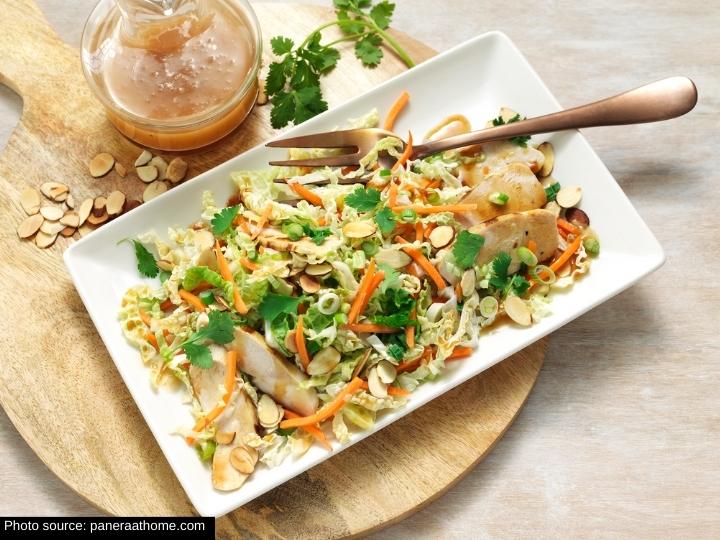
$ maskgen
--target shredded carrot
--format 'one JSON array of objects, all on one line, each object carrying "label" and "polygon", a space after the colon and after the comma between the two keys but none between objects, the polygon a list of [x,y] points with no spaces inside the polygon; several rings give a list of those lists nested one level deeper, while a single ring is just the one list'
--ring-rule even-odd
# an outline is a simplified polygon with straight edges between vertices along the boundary
[{"label": "shredded carrot", "polygon": [[244,257],[240,257],[239,260],[242,265],[248,269],[252,271],[257,271],[260,267],[259,265],[249,260],[248,258]]},{"label": "shredded carrot", "polygon": [[[408,396],[412,393],[400,387],[394,386],[387,386],[387,391],[388,395],[395,396],[404,397]],[[365,390],[369,389],[368,383],[364,380],[361,389]]]},{"label": "shredded carrot", "polygon": [[201,292],[214,288],[211,284],[203,282],[204,283],[201,283],[191,291],[193,294],[197,295]]},{"label": "shredded carrot", "polygon": [[415,225],[416,240],[417,242],[421,242],[423,240],[424,236],[424,232],[422,223],[419,220]]},{"label": "shredded carrot", "polygon": [[249,311],[241,296],[237,285],[234,281],[234,279],[228,263],[221,250],[219,242],[216,239],[215,248],[215,252],[218,266],[221,276],[227,281],[231,282],[233,285],[233,293],[234,305],[239,314],[244,315]]},{"label": "shredded carrot", "polygon": [[395,206],[391,208],[393,212],[400,212],[404,210],[412,210],[420,215],[426,215],[446,212],[461,213],[473,211],[477,210],[477,204],[453,204],[451,205],[423,206],[419,205],[407,205]]},{"label": "shredded carrot", "polygon": [[384,127],[385,130],[392,131],[396,120],[399,114],[405,107],[409,101],[410,95],[407,91],[403,91],[398,98],[391,107],[385,120]]},{"label": "shredded carrot", "polygon": [[360,309],[362,304],[364,291],[370,284],[375,273],[376,264],[374,258],[372,258],[360,283],[348,315],[348,323],[355,323],[360,313]]},{"label": "shredded carrot", "polygon": [[347,403],[346,399],[357,391],[362,387],[363,381],[356,376],[341,390],[331,402],[329,402],[312,415],[306,417],[294,418],[281,421],[279,425],[280,429],[285,429],[317,424],[335,415]]},{"label": "shredded carrot", "polygon": [[252,239],[256,238],[265,226],[272,212],[272,206],[269,202],[264,209],[256,226],[255,233],[252,234]]},{"label": "shredded carrot", "polygon": [[[318,427],[314,425],[308,425],[300,427],[300,428],[313,436],[323,447],[329,451],[332,451],[332,447],[328,441],[323,431]],[[284,408],[284,418],[288,419],[292,419],[301,418],[299,414]]]},{"label": "shredded carrot", "polygon": [[156,337],[152,332],[148,332],[146,335],[146,340],[151,343],[156,350],[159,350],[159,345]]},{"label": "shredded carrot", "polygon": [[582,240],[580,236],[577,236],[573,241],[559,257],[554,261],[550,264],[550,269],[556,272],[566,264],[574,253],[578,250],[581,244]]},{"label": "shredded carrot", "polygon": [[[409,245],[403,245],[402,249],[425,271],[435,284],[438,290],[444,289],[447,285],[441,275],[428,259],[422,254],[420,250]],[[401,237],[397,236],[395,240],[400,243],[407,244],[408,242]]]},{"label": "shredded carrot", "polygon": [[455,286],[454,288],[456,297],[459,300],[463,298],[461,285],[459,281]]},{"label": "shredded carrot", "polygon": [[430,237],[430,233],[437,227],[437,223],[429,223],[425,228],[424,234],[424,238],[427,239]]},{"label": "shredded carrot", "polygon": [[452,352],[447,358],[447,360],[455,360],[465,358],[469,356],[473,353],[473,348],[459,346],[454,348]]},{"label": "shredded carrot", "polygon": [[408,141],[406,146],[403,152],[399,157],[396,163],[392,166],[392,170],[395,170],[403,166],[411,157],[413,153],[413,142],[412,133],[408,131]]},{"label": "shredded carrot", "polygon": [[537,255],[537,252],[538,248],[537,243],[533,240],[528,240],[527,247],[527,248],[535,254]]},{"label": "shredded carrot", "polygon": [[299,196],[315,206],[322,206],[322,201],[321,197],[300,183],[296,180],[297,181],[288,182],[288,184],[293,191]]},{"label": "shredded carrot", "polygon": [[427,190],[434,189],[440,186],[441,182],[441,180],[440,179],[436,179],[428,184],[425,188]]},{"label": "shredded carrot", "polygon": [[343,328],[358,333],[369,333],[384,334],[397,333],[403,330],[400,328],[387,326],[378,324],[366,323],[353,323],[343,325]]},{"label": "shredded carrot", "polygon": [[401,373],[410,371],[414,371],[428,356],[431,352],[430,348],[426,348],[420,356],[414,359],[403,362],[399,364],[396,368],[396,373]]},{"label": "shredded carrot", "polygon": [[392,207],[396,205],[398,192],[398,187],[395,182],[391,182],[388,193],[387,206]]},{"label": "shredded carrot", "polygon": [[179,289],[179,296],[186,302],[193,307],[195,311],[204,312],[206,309],[206,307],[199,297],[190,292],[183,289]]},{"label": "shredded carrot", "polygon": [[317,222],[319,226],[324,226],[327,224],[327,220],[324,216],[320,216],[322,217],[318,218]]},{"label": "shredded carrot", "polygon": [[139,315],[142,321],[146,326],[150,327],[151,325],[151,318],[147,313],[146,311],[140,308],[139,311]]},{"label": "shredded carrot", "polygon": [[[234,389],[237,363],[237,351],[231,350],[226,353],[225,360],[226,367],[224,385],[225,392],[222,399],[223,403],[214,408],[204,417],[199,420],[193,428],[193,432],[198,433],[205,429],[211,423],[221,414],[227,405]],[[187,437],[188,444],[194,444],[195,440],[193,437]]]},{"label": "shredded carrot", "polygon": [[557,218],[557,223],[558,227],[568,232],[576,235],[579,233],[579,229],[575,226],[567,221],[561,218]]},{"label": "shredded carrot", "polygon": [[[412,349],[415,345],[415,324],[411,324],[406,327],[405,332],[406,341],[408,348]],[[414,308],[410,314],[410,319],[415,321],[416,317],[416,313]]]},{"label": "shredded carrot", "polygon": [[295,345],[302,365],[305,370],[307,370],[307,367],[310,362],[310,358],[307,350],[306,343],[304,335],[304,328],[303,317],[301,314],[298,318],[294,339],[295,339]]}]

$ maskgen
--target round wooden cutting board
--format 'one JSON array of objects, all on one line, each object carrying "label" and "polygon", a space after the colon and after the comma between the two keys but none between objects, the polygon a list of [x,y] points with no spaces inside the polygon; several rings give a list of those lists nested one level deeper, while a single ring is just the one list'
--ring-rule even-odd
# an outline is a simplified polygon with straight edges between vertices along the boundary
[{"label": "round wooden cutting board", "polygon": [[[123,180],[114,173],[96,181],[87,174],[87,161],[100,151],[110,152],[129,169],[140,150],[113,130],[88,88],[81,73],[78,51],[59,40],[32,0],[4,0],[0,16],[0,81],[15,89],[24,101],[23,115],[0,159],[0,317],[5,327],[0,344],[0,402],[17,429],[46,465],[78,494],[108,513],[122,515],[166,515],[194,513],[192,508],[115,369],[63,266],[62,253],[72,240],[63,238],[46,251],[18,238],[15,231],[24,214],[19,203],[19,192],[26,186],[57,179],[70,185],[75,200],[106,194],[117,188],[138,198],[144,185],[131,173]],[[333,538],[360,535],[402,519],[442,494],[485,456],[510,425],[533,387],[544,358],[545,342],[539,342],[328,461],[217,521],[218,537]],[[389,52],[378,69],[363,69],[350,52],[344,56],[335,72],[323,80],[325,95],[332,107],[403,71],[403,64]],[[268,107],[257,107],[242,127],[216,146],[187,156],[193,177],[271,136]],[[259,4],[255,6],[267,39],[278,32],[300,40],[316,25],[333,17],[330,8]],[[433,56],[434,51],[404,35],[393,32],[414,58],[419,62]]]}]

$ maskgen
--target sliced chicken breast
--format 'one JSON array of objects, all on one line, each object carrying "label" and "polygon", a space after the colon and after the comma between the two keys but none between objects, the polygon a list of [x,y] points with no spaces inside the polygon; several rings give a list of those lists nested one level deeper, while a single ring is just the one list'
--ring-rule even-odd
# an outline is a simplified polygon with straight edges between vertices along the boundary
[{"label": "sliced chicken breast", "polygon": [[[523,163],[511,163],[479,183],[463,198],[462,203],[477,203],[477,212],[460,213],[457,218],[465,227],[470,227],[501,215],[541,208],[547,201],[546,195],[542,185],[527,165]],[[490,202],[488,196],[495,192],[502,192],[510,197],[505,205],[497,205]]]},{"label": "sliced chicken breast", "polygon": [[300,388],[299,383],[307,379],[306,375],[301,372],[297,367],[291,364],[268,346],[262,335],[253,331],[247,331],[241,328],[235,328],[235,339],[231,345],[238,353],[238,365],[239,369],[253,378],[253,382],[258,388],[272,397],[278,402],[290,409],[302,415],[311,415],[317,410],[319,400],[313,388],[306,389]]},{"label": "sliced chicken breast", "polygon": [[521,163],[528,166],[534,173],[541,169],[545,159],[543,153],[531,146],[522,147],[510,141],[500,140],[481,144],[466,148],[462,153],[476,155],[481,153],[486,157],[483,161],[473,165],[461,167],[460,172],[460,178],[465,185],[473,186],[477,185],[487,178],[499,172],[509,165],[515,163]]},{"label": "sliced chicken breast", "polygon": [[549,210],[538,209],[528,211],[503,215],[489,221],[470,227],[469,232],[482,235],[485,239],[484,244],[477,256],[476,263],[480,265],[486,264],[502,251],[511,255],[513,259],[510,269],[511,272],[516,271],[519,265],[516,253],[516,249],[521,246],[526,246],[529,240],[533,240],[537,245],[537,256],[539,261],[544,261],[552,257],[558,247],[558,235],[555,214]]},{"label": "sliced chicken breast", "polygon": [[254,434],[257,418],[255,405],[244,390],[240,389],[233,396],[230,402],[217,421],[218,434],[223,434],[232,438],[228,444],[218,444],[213,457],[212,468],[212,477],[213,485],[217,490],[228,491],[239,489],[253,471],[258,459],[258,454],[255,449],[244,444],[244,434]]}]

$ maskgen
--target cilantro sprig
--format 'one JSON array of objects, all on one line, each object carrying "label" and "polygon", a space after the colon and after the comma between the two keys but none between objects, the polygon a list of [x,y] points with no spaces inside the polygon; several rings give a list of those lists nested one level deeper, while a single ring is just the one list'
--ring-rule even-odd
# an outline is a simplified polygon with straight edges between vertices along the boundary
[{"label": "cilantro sprig", "polygon": [[376,208],[380,201],[380,191],[372,187],[366,189],[362,186],[357,186],[354,191],[350,193],[346,196],[344,201],[346,205],[351,207],[361,212],[369,212]]},{"label": "cilantro sprig", "polygon": [[465,270],[472,267],[478,254],[484,243],[484,237],[465,230],[461,230],[453,247],[452,252],[456,263],[461,269]]},{"label": "cilantro sprig", "polygon": [[[506,121],[500,116],[492,120],[493,126],[498,126],[512,123],[526,119],[517,114]],[[526,147],[528,141],[532,138],[529,136],[517,136],[509,139],[512,142],[522,147]]]},{"label": "cilantro sprig", "polygon": [[[291,123],[298,124],[326,110],[327,103],[323,98],[319,79],[335,67],[341,54],[335,46],[343,42],[355,42],[355,56],[367,67],[376,67],[383,58],[383,42],[392,48],[408,67],[413,67],[414,63],[397,41],[387,32],[395,7],[393,3],[383,0],[373,5],[372,0],[334,0],[333,4],[336,9],[336,20],[321,25],[314,30],[297,46],[292,39],[282,36],[275,36],[270,40],[272,51],[279,59],[270,64],[265,83],[265,91],[272,104],[271,123],[274,128],[279,129]],[[326,44],[321,43],[323,30],[336,25],[342,32],[344,36]]]},{"label": "cilantro sprig", "polygon": [[501,294],[500,295],[503,299],[511,292],[518,296],[523,296],[531,284],[522,275],[509,275],[509,269],[512,259],[508,253],[504,252],[500,252],[491,262],[492,275],[489,280],[489,285]]},{"label": "cilantro sprig", "polygon": [[140,241],[133,239],[123,239],[117,244],[123,243],[129,240],[133,245],[136,258],[138,271],[142,276],[150,278],[157,277],[160,272],[156,259],[153,255]]},{"label": "cilantro sprig", "polygon": [[176,349],[183,349],[187,357],[191,364],[201,368],[210,368],[213,363],[212,355],[206,342],[210,341],[220,344],[225,344],[231,342],[234,338],[234,324],[231,315],[227,312],[223,312],[214,310],[209,312],[208,317],[209,321],[207,325],[189,336],[186,340],[176,347]]},{"label": "cilantro sprig", "polygon": [[239,210],[239,206],[226,207],[214,214],[211,220],[212,231],[215,236],[219,236],[225,233],[229,229]]}]

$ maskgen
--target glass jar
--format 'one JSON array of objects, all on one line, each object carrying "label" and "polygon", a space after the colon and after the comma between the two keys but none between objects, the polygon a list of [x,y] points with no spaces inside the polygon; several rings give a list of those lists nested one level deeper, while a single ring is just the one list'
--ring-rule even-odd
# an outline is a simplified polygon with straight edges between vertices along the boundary
[{"label": "glass jar", "polygon": [[81,51],[83,71],[91,88],[106,108],[109,120],[125,135],[141,145],[163,150],[185,150],[198,148],[219,140],[238,126],[252,109],[258,93],[258,73],[261,57],[261,36],[257,19],[247,0],[101,0],[88,18],[83,34]]}]

